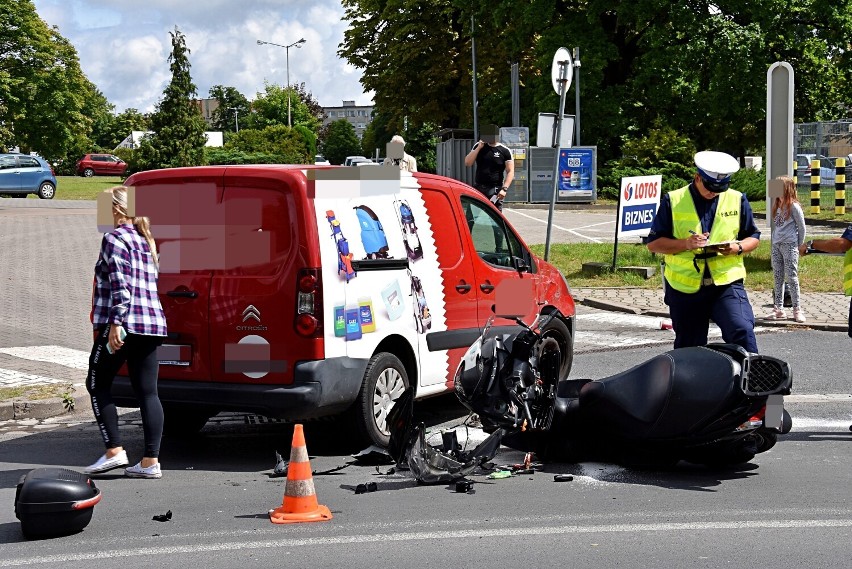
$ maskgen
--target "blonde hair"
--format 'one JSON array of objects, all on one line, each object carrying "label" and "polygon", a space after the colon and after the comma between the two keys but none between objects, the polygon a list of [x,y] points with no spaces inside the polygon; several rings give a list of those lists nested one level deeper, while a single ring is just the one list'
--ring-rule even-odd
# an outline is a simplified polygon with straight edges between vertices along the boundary
[{"label": "blonde hair", "polygon": [[135,217],[128,216],[127,191],[127,187],[123,186],[116,186],[106,190],[112,194],[112,204],[119,214],[129,219],[139,232],[145,239],[149,246],[155,266],[158,266],[158,257],[156,245],[150,229],[150,222],[148,218],[143,216]]},{"label": "blonde hair", "polygon": [[792,177],[784,175],[776,178],[783,183],[783,191],[781,197],[775,199],[772,205],[772,214],[773,218],[777,216],[780,208],[782,219],[790,218],[793,203],[799,203],[797,196],[796,186]]}]

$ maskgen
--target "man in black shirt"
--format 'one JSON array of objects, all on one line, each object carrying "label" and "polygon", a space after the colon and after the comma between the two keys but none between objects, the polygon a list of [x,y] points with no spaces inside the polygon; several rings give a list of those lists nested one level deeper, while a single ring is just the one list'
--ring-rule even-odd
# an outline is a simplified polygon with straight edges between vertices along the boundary
[{"label": "man in black shirt", "polygon": [[514,178],[514,164],[511,152],[507,147],[497,142],[498,136],[498,130],[496,126],[485,126],[483,130],[482,137],[472,149],[465,158],[465,165],[469,167],[476,163],[476,171],[474,187],[484,194],[502,212],[503,201]]}]

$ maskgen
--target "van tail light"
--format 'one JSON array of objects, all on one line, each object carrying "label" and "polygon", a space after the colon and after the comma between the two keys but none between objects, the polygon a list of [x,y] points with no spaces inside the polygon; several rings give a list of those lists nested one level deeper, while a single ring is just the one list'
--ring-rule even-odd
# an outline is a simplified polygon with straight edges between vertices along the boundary
[{"label": "van tail light", "polygon": [[294,326],[297,333],[304,337],[322,337],[322,321],[323,307],[321,273],[321,268],[304,268],[299,270],[297,277],[297,302]]}]

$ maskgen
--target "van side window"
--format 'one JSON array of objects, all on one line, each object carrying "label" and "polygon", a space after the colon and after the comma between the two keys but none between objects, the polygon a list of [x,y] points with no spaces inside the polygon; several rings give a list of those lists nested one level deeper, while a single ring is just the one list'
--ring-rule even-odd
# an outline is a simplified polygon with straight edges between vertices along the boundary
[{"label": "van side window", "polygon": [[456,216],[448,197],[442,192],[422,187],[420,191],[425,202],[428,215],[434,226],[439,226],[441,234],[441,254],[437,257],[441,269],[452,269],[458,266],[463,259],[462,240],[458,227],[455,222]]},{"label": "van side window", "polygon": [[472,240],[479,257],[489,264],[504,268],[514,269],[513,256],[522,259],[531,267],[532,272],[536,272],[531,256],[514,233],[507,227],[502,218],[484,204],[467,196],[461,196],[462,207],[466,217]]}]

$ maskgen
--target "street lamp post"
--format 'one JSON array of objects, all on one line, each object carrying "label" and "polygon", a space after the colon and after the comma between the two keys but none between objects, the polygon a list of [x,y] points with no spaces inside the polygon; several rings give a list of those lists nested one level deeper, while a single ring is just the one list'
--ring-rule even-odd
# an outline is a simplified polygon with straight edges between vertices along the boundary
[{"label": "street lamp post", "polygon": [[289,87],[290,89],[289,74],[289,48],[293,47],[300,48],[306,40],[303,38],[289,45],[282,45],[257,39],[257,45],[273,45],[279,47],[285,48],[286,52],[286,68],[287,82],[288,104],[288,127],[292,126],[291,123],[291,101]]},{"label": "street lamp post", "polygon": [[227,109],[234,111],[235,117],[235,123],[236,133],[240,132],[239,131],[238,116],[238,108],[234,107],[230,107]]}]

